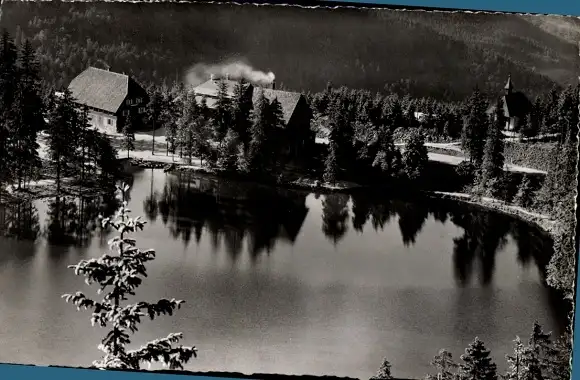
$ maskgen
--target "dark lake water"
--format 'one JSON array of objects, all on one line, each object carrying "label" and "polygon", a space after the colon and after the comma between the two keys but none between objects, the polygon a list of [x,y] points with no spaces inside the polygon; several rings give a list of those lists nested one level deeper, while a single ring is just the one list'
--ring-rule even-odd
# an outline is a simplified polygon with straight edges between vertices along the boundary
[{"label": "dark lake water", "polygon": [[[159,170],[140,170],[134,174],[129,205],[135,215],[143,215],[149,221],[144,231],[135,235],[141,248],[156,248],[159,257],[150,266],[148,279],[137,295],[150,301],[164,296],[185,299],[186,303],[176,316],[145,323],[134,341],[138,344],[176,331],[184,332],[184,343],[198,346],[199,356],[187,369],[348,376],[367,378],[375,372],[384,356],[392,362],[394,376],[420,378],[430,371],[429,362],[440,348],[448,348],[457,358],[477,335],[491,348],[501,370],[505,368],[504,359],[516,334],[527,337],[535,320],[558,335],[565,325],[565,313],[558,298],[543,285],[542,273],[552,251],[548,241],[537,229],[508,217],[449,202],[399,200],[387,194],[317,195],[192,176],[166,174]],[[87,288],[66,265],[104,253],[110,233],[80,229],[100,211],[90,202],[71,201],[66,218],[56,219],[48,199],[1,209],[0,218],[6,237],[0,238],[0,361],[37,364],[88,365],[100,356],[96,346],[104,331],[90,327],[88,312],[79,312],[60,298],[61,294]]]}]

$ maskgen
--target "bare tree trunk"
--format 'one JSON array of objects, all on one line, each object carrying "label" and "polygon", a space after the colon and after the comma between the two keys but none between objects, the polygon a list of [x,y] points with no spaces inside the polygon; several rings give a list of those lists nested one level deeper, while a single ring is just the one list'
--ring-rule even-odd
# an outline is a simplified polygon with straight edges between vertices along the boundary
[{"label": "bare tree trunk", "polygon": [[154,153],[155,147],[155,119],[153,122],[153,127],[152,144],[152,155],[156,154]]}]

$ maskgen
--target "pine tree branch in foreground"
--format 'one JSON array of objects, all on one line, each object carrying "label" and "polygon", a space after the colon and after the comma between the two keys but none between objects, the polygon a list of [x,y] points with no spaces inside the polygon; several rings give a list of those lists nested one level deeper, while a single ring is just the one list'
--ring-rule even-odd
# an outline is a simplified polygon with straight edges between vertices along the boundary
[{"label": "pine tree branch in foreground", "polygon": [[125,304],[129,296],[134,296],[136,288],[142,284],[143,278],[147,277],[146,263],[155,259],[155,250],[141,250],[136,247],[136,240],[126,235],[143,229],[145,222],[138,217],[130,218],[126,200],[129,186],[124,184],[117,188],[121,195],[123,203],[113,218],[104,218],[102,222],[103,228],[112,227],[121,234],[109,240],[109,249],[116,254],[105,254],[101,257],[83,261],[68,267],[75,270],[75,274],[84,276],[88,285],[98,284],[97,294],[102,295],[102,299],[97,301],[89,298],[82,292],[62,295],[66,301],[75,305],[79,309],[92,310],[91,324],[110,328],[98,347],[104,354],[103,358],[93,363],[95,367],[102,369],[140,369],[140,364],[158,362],[171,369],[181,369],[192,357],[196,357],[197,348],[179,345],[174,347],[182,338],[181,333],[173,333],[164,338],[152,341],[135,350],[127,350],[127,346],[131,343],[131,335],[137,332],[143,318],[148,317],[152,320],[161,315],[172,315],[175,310],[180,308],[184,301],[173,299],[162,299],[152,303],[143,301]]}]

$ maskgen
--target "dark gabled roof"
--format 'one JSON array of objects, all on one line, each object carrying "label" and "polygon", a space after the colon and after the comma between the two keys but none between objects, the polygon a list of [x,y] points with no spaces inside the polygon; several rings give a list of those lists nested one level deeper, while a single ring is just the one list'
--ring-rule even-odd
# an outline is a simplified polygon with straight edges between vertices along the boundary
[{"label": "dark gabled roof", "polygon": [[[211,79],[192,89],[196,94],[202,96],[204,95],[208,97],[216,97],[218,93],[219,89],[219,80]],[[237,81],[229,80],[224,80],[227,86],[227,92],[229,97],[233,97],[235,87],[238,83]],[[246,83],[246,87],[249,87],[251,85],[248,83]]]},{"label": "dark gabled roof", "polygon": [[72,80],[68,87],[77,103],[83,104],[94,108],[112,113],[116,113],[129,92],[129,76],[93,67],[89,67]]},{"label": "dark gabled roof", "polygon": [[[279,90],[267,89],[263,89],[264,95],[270,102],[276,98],[281,105],[283,113],[283,118],[285,123],[288,124],[291,118],[302,95],[299,93]],[[255,89],[253,95],[253,100],[254,104],[256,103],[259,95],[259,89]]]},{"label": "dark gabled roof", "polygon": [[521,92],[513,92],[509,94],[504,96],[503,95],[504,112],[507,117],[521,116],[527,114],[531,107],[531,103],[525,95]]},{"label": "dark gabled roof", "polygon": [[[503,113],[505,117],[520,117],[528,114],[531,108],[531,103],[527,97],[523,93],[519,92],[514,92],[507,95],[502,96],[501,100],[503,107]],[[494,113],[496,109],[496,105],[494,104],[486,110],[488,114]]]},{"label": "dark gabled roof", "polygon": [[[254,104],[256,104],[260,91],[264,91],[264,95],[270,102],[276,99],[281,104],[284,122],[288,124],[292,116],[293,115],[302,95],[300,93],[257,87],[252,87],[252,100]],[[205,96],[208,108],[213,108],[216,102],[213,98],[217,97],[219,80],[209,80],[194,88],[193,91],[196,95],[196,99],[199,103],[204,95]],[[228,95],[232,98],[235,86],[238,82],[230,80],[224,80],[228,88]],[[249,83],[247,86],[251,86]]]}]

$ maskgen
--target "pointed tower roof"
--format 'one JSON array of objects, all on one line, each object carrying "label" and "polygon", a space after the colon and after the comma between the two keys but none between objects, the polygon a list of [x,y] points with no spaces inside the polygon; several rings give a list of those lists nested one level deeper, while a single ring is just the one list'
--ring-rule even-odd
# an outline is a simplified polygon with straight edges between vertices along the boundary
[{"label": "pointed tower roof", "polygon": [[513,90],[513,84],[511,79],[511,75],[509,75],[508,78],[507,82],[504,88],[505,90],[509,90],[509,91]]}]

